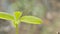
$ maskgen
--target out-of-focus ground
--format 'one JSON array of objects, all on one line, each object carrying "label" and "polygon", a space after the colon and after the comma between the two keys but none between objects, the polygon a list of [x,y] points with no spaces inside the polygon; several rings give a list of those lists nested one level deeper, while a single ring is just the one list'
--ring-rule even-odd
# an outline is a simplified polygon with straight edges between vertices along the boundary
[{"label": "out-of-focus ground", "polygon": [[[19,11],[23,12],[23,16],[26,15],[30,15],[38,17],[42,19],[43,21],[43,23],[38,25],[36,25],[24,23],[19,24],[19,34],[56,34],[60,33],[60,0],[0,0],[0,11],[2,12],[6,12],[10,14],[11,14],[15,11]],[[13,22],[9,21],[8,21],[0,19],[0,34],[15,34],[15,29],[11,23]]]}]

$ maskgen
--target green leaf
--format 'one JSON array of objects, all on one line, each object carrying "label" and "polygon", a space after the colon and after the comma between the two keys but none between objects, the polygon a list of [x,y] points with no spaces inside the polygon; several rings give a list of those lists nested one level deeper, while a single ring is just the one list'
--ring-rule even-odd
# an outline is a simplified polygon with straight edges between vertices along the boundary
[{"label": "green leaf", "polygon": [[12,23],[14,27],[18,27],[15,25],[17,25],[22,22],[18,21],[20,20],[16,21],[12,21],[14,22]]},{"label": "green leaf", "polygon": [[42,22],[43,21],[39,18],[32,16],[24,16],[21,18],[21,22],[23,22],[33,24],[41,24]]},{"label": "green leaf", "polygon": [[23,12],[17,11],[14,12],[14,14],[17,21],[20,17],[21,17],[22,13]]},{"label": "green leaf", "polygon": [[0,12],[0,19],[10,20],[14,20],[14,17],[12,15],[2,12]]},{"label": "green leaf", "polygon": [[14,27],[18,27],[15,25],[19,25],[17,24],[18,22],[17,21],[13,21],[13,23],[12,23]]}]

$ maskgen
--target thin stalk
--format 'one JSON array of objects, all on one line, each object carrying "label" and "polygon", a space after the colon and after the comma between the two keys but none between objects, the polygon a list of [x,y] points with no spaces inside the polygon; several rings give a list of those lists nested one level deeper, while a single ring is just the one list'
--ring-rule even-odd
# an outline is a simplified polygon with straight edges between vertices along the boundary
[{"label": "thin stalk", "polygon": [[[16,26],[16,34],[19,34],[19,28],[17,23]],[[20,22],[21,23],[19,20],[18,24]]]},{"label": "thin stalk", "polygon": [[16,34],[20,34],[18,32],[18,24],[16,24]]}]

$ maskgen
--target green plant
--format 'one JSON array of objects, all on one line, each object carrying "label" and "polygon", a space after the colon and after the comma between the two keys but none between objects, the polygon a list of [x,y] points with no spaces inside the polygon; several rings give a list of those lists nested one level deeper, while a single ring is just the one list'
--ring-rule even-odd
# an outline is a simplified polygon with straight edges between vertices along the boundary
[{"label": "green plant", "polygon": [[14,26],[16,29],[16,34],[18,34],[18,24],[22,22],[32,24],[41,24],[42,22],[42,20],[36,17],[32,16],[22,16],[22,12],[18,11],[17,11],[12,14],[14,15],[7,14],[9,13],[0,12],[0,19],[11,20],[12,21]]}]

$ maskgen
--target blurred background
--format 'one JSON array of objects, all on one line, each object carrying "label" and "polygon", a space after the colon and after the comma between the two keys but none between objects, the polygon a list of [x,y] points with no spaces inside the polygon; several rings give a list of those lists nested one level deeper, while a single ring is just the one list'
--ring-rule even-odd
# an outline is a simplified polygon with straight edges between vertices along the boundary
[{"label": "blurred background", "polygon": [[[23,23],[19,24],[19,34],[60,34],[60,0],[0,0],[0,11],[2,12],[6,12],[10,14],[11,14],[15,11],[19,11],[23,12],[23,16],[26,15],[30,15],[38,17],[42,19],[43,21],[43,23],[38,25],[31,24]],[[15,34],[15,29],[13,25],[11,23],[13,22],[2,19],[0,19],[0,34]]]}]

